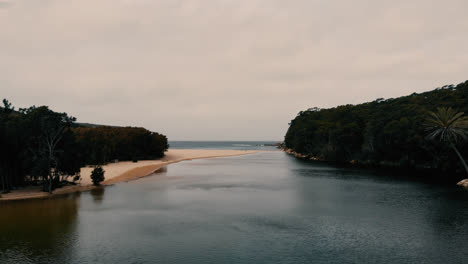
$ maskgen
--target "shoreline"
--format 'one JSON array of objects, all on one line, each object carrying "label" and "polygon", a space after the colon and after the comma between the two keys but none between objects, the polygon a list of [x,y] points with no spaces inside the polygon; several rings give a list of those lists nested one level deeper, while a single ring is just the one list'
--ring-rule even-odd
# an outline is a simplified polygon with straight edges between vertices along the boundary
[{"label": "shoreline", "polygon": [[339,162],[326,160],[296,152],[292,149],[286,148],[281,148],[281,151],[298,159],[306,161],[314,161],[344,168],[350,168],[367,169],[378,170],[382,172],[396,172],[406,174],[414,174],[416,178],[421,179],[424,177],[427,180],[440,183],[456,184],[457,185],[468,189],[468,179],[464,178],[463,173],[447,172],[432,168],[412,167],[404,167],[393,164],[390,162],[382,162],[373,164],[360,162],[355,160],[347,162]]},{"label": "shoreline", "polygon": [[136,162],[126,161],[114,163],[110,163],[102,166],[105,171],[105,179],[100,186],[93,186],[90,177],[89,177],[93,168],[88,166],[81,168],[81,175],[82,179],[79,184],[66,186],[54,190],[51,194],[41,191],[41,186],[29,186],[22,189],[14,190],[9,193],[1,195],[0,202],[36,199],[44,199],[53,198],[73,193],[89,191],[94,189],[113,185],[117,183],[131,181],[146,177],[156,172],[166,166],[175,163],[198,159],[204,159],[239,156],[265,152],[261,150],[217,150],[195,149],[171,149],[166,152],[164,157],[158,160],[144,160]]}]

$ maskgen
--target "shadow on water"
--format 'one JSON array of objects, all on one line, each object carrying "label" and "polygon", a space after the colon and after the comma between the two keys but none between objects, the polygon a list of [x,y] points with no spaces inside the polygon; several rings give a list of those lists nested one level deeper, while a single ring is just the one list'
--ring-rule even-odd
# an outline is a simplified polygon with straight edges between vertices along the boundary
[{"label": "shadow on water", "polygon": [[[309,212],[308,221],[312,227],[321,227],[315,231],[330,250],[340,251],[342,255],[356,258],[362,255],[372,258],[373,251],[394,252],[388,256],[388,262],[395,262],[402,259],[425,263],[448,263],[448,259],[453,263],[464,263],[466,259],[463,253],[466,248],[463,239],[468,236],[468,212],[466,208],[468,201],[468,191],[442,179],[434,179],[432,175],[427,177],[423,174],[414,174],[410,171],[347,167],[342,167],[327,163],[301,160],[293,157],[287,157],[287,165],[296,177],[295,189],[297,197],[297,206],[299,213]],[[360,250],[369,249],[366,253],[358,254],[350,248],[352,244]],[[352,243],[341,243],[350,238],[354,239]],[[407,246],[411,246],[412,250],[408,251]]]},{"label": "shadow on water", "polygon": [[73,242],[76,236],[76,223],[79,207],[79,202],[80,192],[57,198],[20,201],[14,201],[0,204],[0,263],[31,263],[30,260],[34,258],[33,264],[40,260],[46,262],[49,258],[66,260],[71,254]]},{"label": "shadow on water", "polygon": [[167,173],[168,169],[167,165],[166,167],[165,165],[164,167],[162,167],[154,172],[153,174],[160,174]]},{"label": "shadow on water", "polygon": [[102,202],[104,198],[105,188],[104,186],[99,186],[99,187],[92,189],[91,189],[90,193],[92,197],[94,202],[97,204],[103,203]]},{"label": "shadow on water", "polygon": [[399,168],[382,168],[345,164],[340,164],[331,162],[307,160],[294,157],[285,153],[287,157],[288,163],[292,169],[296,171],[300,175],[304,176],[321,177],[321,176],[348,179],[362,179],[376,181],[410,182],[431,184],[452,186],[459,180],[457,175],[451,175],[433,170],[422,170]]}]

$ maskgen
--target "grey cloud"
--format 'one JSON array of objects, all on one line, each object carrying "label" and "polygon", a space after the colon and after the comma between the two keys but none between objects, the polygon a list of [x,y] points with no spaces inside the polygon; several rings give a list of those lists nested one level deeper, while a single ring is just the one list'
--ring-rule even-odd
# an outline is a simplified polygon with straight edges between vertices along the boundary
[{"label": "grey cloud", "polygon": [[3,9],[8,8],[13,6],[13,2],[7,1],[0,1],[0,9]]},{"label": "grey cloud", "polygon": [[0,55],[0,93],[19,106],[46,104],[59,111],[69,112],[83,122],[106,123],[116,125],[139,125],[166,133],[170,139],[281,139],[287,128],[287,123],[300,111],[314,106],[327,107],[348,103],[357,103],[381,97],[393,97],[431,89],[442,85],[464,81],[468,62],[468,22],[464,15],[468,2],[460,0],[440,1],[433,0],[397,1],[263,0],[181,1],[119,0],[58,0],[36,1],[18,0],[0,11],[1,44]]}]

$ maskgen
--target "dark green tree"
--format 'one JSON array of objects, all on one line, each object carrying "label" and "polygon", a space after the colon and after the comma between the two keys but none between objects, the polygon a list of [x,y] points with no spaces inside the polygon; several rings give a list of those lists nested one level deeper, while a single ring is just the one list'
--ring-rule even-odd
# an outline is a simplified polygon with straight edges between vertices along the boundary
[{"label": "dark green tree", "polygon": [[103,164],[114,160],[147,159],[153,159],[163,157],[168,145],[166,136],[142,128],[128,127],[113,127],[75,123],[75,119],[65,113],[54,112],[46,106],[32,107],[16,110],[9,101],[5,99],[0,111],[0,187],[3,192],[8,192],[17,187],[31,184],[42,185],[44,191],[50,192],[55,188],[68,183],[68,177],[77,178],[81,167],[92,164]]},{"label": "dark green tree", "polygon": [[60,181],[60,176],[65,173],[70,173],[69,169],[61,165],[62,160],[59,158],[64,156],[65,151],[62,139],[66,135],[70,133],[70,129],[73,123],[76,119],[67,115],[66,113],[58,113],[51,110],[45,106],[39,107],[31,107],[27,109],[21,109],[30,127],[35,129],[30,135],[30,146],[34,146],[31,150],[35,165],[32,173],[36,176],[42,177],[44,190],[51,193],[54,188],[57,187]]},{"label": "dark green tree", "polygon": [[439,107],[436,112],[429,112],[429,116],[426,121],[426,126],[430,133],[427,137],[428,139],[433,140],[439,139],[441,141],[449,145],[457,155],[468,175],[468,166],[465,161],[458,149],[456,147],[456,143],[462,140],[467,140],[468,117],[464,116],[464,112],[457,112],[450,107],[447,108],[443,107]]},{"label": "dark green tree", "polygon": [[96,166],[93,170],[91,174],[91,178],[94,185],[96,186],[100,185],[101,182],[104,181],[105,177],[104,176],[105,171],[104,170],[101,166]]},{"label": "dark green tree", "polygon": [[459,166],[459,153],[468,153],[468,141],[462,140],[464,136],[458,135],[457,141],[451,140],[456,150],[447,144],[431,142],[424,139],[427,133],[426,126],[422,125],[426,122],[428,111],[435,111],[439,107],[447,108],[451,107],[465,113],[468,111],[468,81],[457,85],[449,85],[430,91],[418,94],[414,93],[410,95],[397,98],[385,99],[380,98],[374,101],[356,105],[344,105],[328,109],[310,108],[305,111],[301,111],[290,123],[284,142],[285,147],[307,157],[314,157],[322,160],[344,162],[356,161],[361,164],[422,169],[431,169],[441,172],[449,172],[452,176]]}]

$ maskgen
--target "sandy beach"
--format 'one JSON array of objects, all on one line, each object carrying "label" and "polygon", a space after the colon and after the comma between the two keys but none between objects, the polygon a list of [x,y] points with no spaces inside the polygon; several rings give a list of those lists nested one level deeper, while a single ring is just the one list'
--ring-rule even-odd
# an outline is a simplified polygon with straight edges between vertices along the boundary
[{"label": "sandy beach", "polygon": [[[105,173],[105,180],[102,184],[104,186],[126,181],[135,180],[152,174],[161,168],[167,165],[178,162],[187,160],[222,157],[235,156],[258,153],[260,151],[234,150],[213,150],[191,149],[171,149],[166,152],[164,158],[157,160],[146,160],[135,162],[127,161],[123,162],[111,163],[103,166]],[[94,188],[90,177],[93,167],[83,167],[81,170],[81,180],[79,184],[74,186],[68,186],[57,189],[51,194],[41,191],[41,187],[36,186],[32,186],[13,191],[10,193],[1,195],[0,201],[19,200],[41,198],[46,198],[64,194],[82,191],[87,191]]]}]

